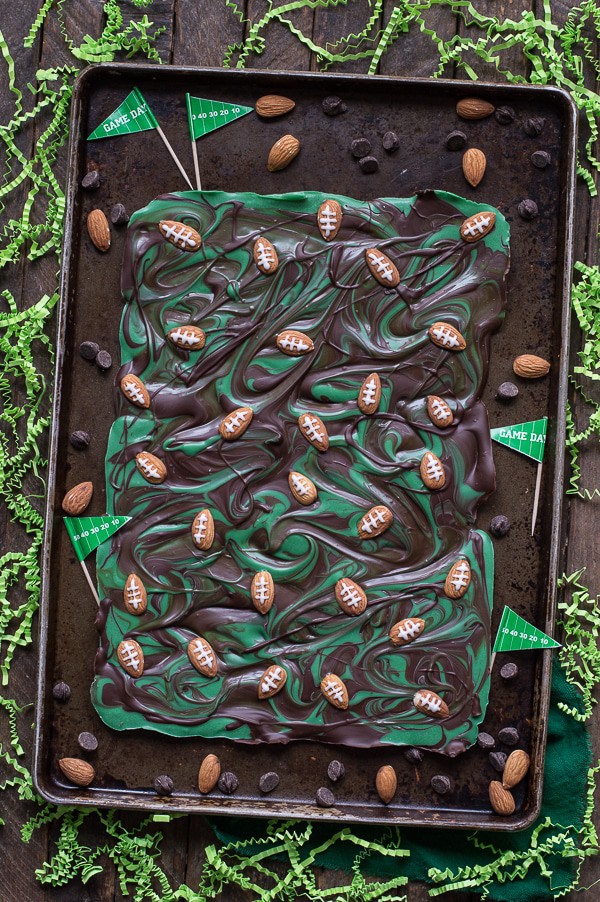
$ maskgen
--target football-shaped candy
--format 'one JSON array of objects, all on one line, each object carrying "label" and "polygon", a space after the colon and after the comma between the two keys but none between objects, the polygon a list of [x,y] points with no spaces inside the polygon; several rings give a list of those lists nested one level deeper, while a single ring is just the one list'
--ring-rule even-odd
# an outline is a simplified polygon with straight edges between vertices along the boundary
[{"label": "football-shaped candy", "polygon": [[420,636],[425,627],[425,621],[420,618],[406,618],[395,623],[390,630],[389,635],[391,642],[397,646],[403,646],[408,644]]},{"label": "football-shaped candy", "polygon": [[255,241],[253,251],[254,261],[263,274],[271,275],[275,272],[278,266],[278,258],[276,250],[270,241],[264,237],[260,237]]},{"label": "football-shaped candy", "polygon": [[428,333],[432,342],[445,350],[460,351],[464,350],[466,346],[466,341],[462,335],[453,325],[443,322],[436,322],[429,328]]},{"label": "football-shaped candy", "polygon": [[334,200],[326,200],[320,205],[317,215],[317,222],[319,230],[323,238],[328,241],[333,240],[336,236],[342,223],[342,210],[340,204]]},{"label": "football-shaped candy", "polygon": [[120,384],[121,389],[126,398],[138,407],[147,408],[150,406],[150,396],[143,382],[138,377],[133,374],[128,374],[121,379]]},{"label": "football-shaped candy", "polygon": [[249,407],[242,407],[233,411],[224,418],[219,426],[219,432],[222,438],[227,441],[232,441],[240,437],[246,430],[252,421],[253,415],[253,410]]},{"label": "football-shaped candy", "polygon": [[201,244],[201,236],[196,230],[178,221],[164,220],[159,222],[159,228],[164,238],[165,238],[176,247],[183,250],[192,252],[198,250]]},{"label": "football-shaped candy", "polygon": [[381,382],[377,373],[371,373],[363,382],[360,389],[357,401],[359,409],[363,414],[370,415],[377,411],[381,398]]},{"label": "football-shaped candy", "polygon": [[124,603],[128,612],[135,615],[140,615],[144,613],[147,607],[147,595],[146,590],[141,580],[137,575],[132,573],[127,578],[124,589]]},{"label": "football-shaped candy", "polygon": [[465,559],[459,559],[451,568],[445,580],[444,591],[449,598],[456,599],[460,599],[466,592],[469,587],[471,580],[471,569],[469,561]]},{"label": "football-shaped candy", "polygon": [[344,683],[337,675],[330,673],[323,678],[320,684],[320,688],[323,695],[333,706],[342,710],[347,709],[349,701],[347,688]]},{"label": "football-shaped candy", "polygon": [[211,548],[214,540],[214,519],[209,509],[203,509],[196,515],[192,524],[192,537],[195,545],[202,550],[207,550]]},{"label": "football-shaped candy", "polygon": [[335,596],[342,610],[347,614],[355,616],[363,613],[367,605],[367,598],[363,588],[351,579],[347,578],[342,578],[336,582],[335,589]]},{"label": "football-shaped candy", "polygon": [[307,477],[300,473],[291,470],[288,479],[289,485],[294,498],[303,505],[308,505],[314,502],[317,497],[317,489],[313,482]]},{"label": "football-shaped candy", "polygon": [[468,218],[463,222],[460,228],[460,234],[464,241],[472,243],[487,235],[494,227],[496,219],[495,213],[491,211],[485,211]]},{"label": "football-shaped candy", "polygon": [[287,673],[284,668],[278,665],[271,665],[262,675],[259,681],[258,694],[258,699],[266,699],[276,694],[282,689],[286,682],[287,678]]},{"label": "football-shaped candy", "polygon": [[262,614],[266,614],[271,608],[273,604],[275,596],[274,580],[268,571],[263,570],[256,573],[252,579],[251,588],[251,596],[254,607]]},{"label": "football-shaped candy", "polygon": [[327,451],[329,444],[329,439],[326,427],[320,418],[314,414],[310,413],[300,414],[298,420],[299,428],[306,439],[321,452]]},{"label": "football-shaped candy", "polygon": [[143,674],[144,666],[144,655],[141,647],[138,642],[132,639],[127,639],[120,642],[117,648],[117,656],[120,664],[125,671],[130,675],[134,677],[139,677]]},{"label": "football-shaped candy", "polygon": [[397,268],[391,259],[384,253],[375,248],[370,248],[365,251],[365,257],[369,270],[378,282],[386,287],[396,287],[400,281],[400,276]]},{"label": "football-shaped candy", "polygon": [[427,410],[429,417],[434,424],[440,428],[444,428],[450,426],[453,421],[453,414],[451,409],[444,399],[434,395],[427,396]]},{"label": "football-shaped candy", "polygon": [[204,348],[205,344],[205,332],[200,328],[193,325],[182,325],[171,329],[166,335],[172,343],[178,347],[187,350],[195,351]]},{"label": "football-shaped candy", "polygon": [[136,466],[143,477],[149,482],[153,484],[160,484],[166,479],[167,471],[164,462],[154,455],[148,452],[139,452],[135,458]]},{"label": "football-shaped candy", "polygon": [[441,697],[431,690],[422,690],[417,691],[413,698],[413,703],[416,708],[423,713],[440,718],[444,718],[449,715],[449,711],[448,707]]},{"label": "football-shaped candy", "polygon": [[390,527],[393,521],[393,515],[390,509],[383,505],[378,505],[371,508],[360,520],[358,526],[358,534],[361,539],[375,538],[380,535]]},{"label": "football-shaped candy", "polygon": [[439,458],[428,450],[421,459],[420,466],[420,474],[423,481],[427,487],[433,490],[441,489],[445,485],[446,479],[444,468]]},{"label": "football-shaped candy", "polygon": [[276,341],[278,347],[281,351],[289,356],[301,356],[314,350],[314,344],[312,340],[302,332],[291,330],[285,330],[278,335]]},{"label": "football-shaped candy", "polygon": [[187,653],[190,661],[195,668],[205,676],[212,677],[216,675],[218,668],[216,655],[212,647],[208,641],[202,637],[198,636],[189,642],[187,648]]}]

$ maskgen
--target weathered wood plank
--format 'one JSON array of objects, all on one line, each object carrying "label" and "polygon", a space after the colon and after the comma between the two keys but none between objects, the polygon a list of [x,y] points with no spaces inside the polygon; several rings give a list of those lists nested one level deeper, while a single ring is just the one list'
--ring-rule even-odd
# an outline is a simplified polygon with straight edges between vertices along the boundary
[{"label": "weathered wood plank", "polygon": [[[189,0],[178,0],[175,12],[173,55],[172,62],[177,65],[216,67],[222,67],[226,50],[229,45],[240,43],[244,35],[244,25],[231,9],[225,8],[223,3],[189,2]],[[240,2],[239,7],[244,11],[244,3]]]},{"label": "weathered wood plank", "polygon": [[[508,19],[519,22],[523,12],[531,10],[535,4],[530,0],[480,0],[474,5],[478,12],[484,16],[494,17],[501,21]],[[502,51],[500,55],[499,64],[502,69],[508,70],[517,75],[527,76],[529,69],[529,64],[522,52],[520,45]],[[485,62],[477,57],[475,53],[469,51],[465,56],[465,61],[474,69],[480,80],[491,81],[497,81],[502,80],[494,64]],[[485,36],[485,32],[476,26],[466,26],[463,20],[460,16],[458,33],[463,37],[477,40]],[[463,78],[467,76],[462,67],[457,66],[455,70],[456,77]]]},{"label": "weathered wood plank", "polygon": [[[384,75],[395,75],[407,77],[429,77],[438,71],[439,55],[435,42],[432,36],[421,31],[417,24],[412,23],[407,33],[400,33],[394,42],[381,58],[378,73]],[[457,18],[446,6],[436,6],[425,13],[424,18],[427,28],[435,33],[438,39],[448,41],[456,34],[458,23]],[[387,27],[397,6],[394,0],[386,0],[384,5],[383,28]],[[451,77],[453,67],[449,66],[442,74],[446,77]]]},{"label": "weathered wood plank", "polygon": [[[337,52],[334,46],[326,46],[342,37],[346,37],[362,32],[370,21],[373,13],[373,6],[366,0],[356,0],[355,3],[328,9],[316,8],[314,18],[313,41],[319,46],[325,47],[332,52]],[[366,58],[348,62],[342,65],[335,63],[328,67],[327,71],[359,72],[364,73],[368,71],[370,59]],[[373,24],[366,37],[374,39],[381,27],[381,16]],[[316,70],[321,68],[314,53],[311,60],[311,69]],[[359,49],[367,48],[369,44],[363,44]],[[356,41],[352,39],[349,44],[354,45]]]},{"label": "weathered wood plank", "polygon": [[[257,68],[295,70],[305,70],[310,68],[311,50],[296,37],[284,21],[274,18],[269,22],[261,33],[265,39],[264,52],[259,55],[253,54],[248,58],[247,68]],[[312,36],[314,16],[313,10],[308,8],[293,12],[289,17],[289,21],[293,27],[309,38]],[[246,27],[246,38],[252,25],[260,22],[267,9],[263,0],[248,0],[247,13],[249,23]]]}]

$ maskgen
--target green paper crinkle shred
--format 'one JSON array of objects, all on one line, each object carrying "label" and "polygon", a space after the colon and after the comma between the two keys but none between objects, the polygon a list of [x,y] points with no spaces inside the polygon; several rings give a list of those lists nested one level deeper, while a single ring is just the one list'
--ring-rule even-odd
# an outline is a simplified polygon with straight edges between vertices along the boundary
[{"label": "green paper crinkle shred", "polygon": [[[28,843],[36,831],[54,823],[59,833],[50,857],[35,873],[41,884],[59,887],[78,880],[83,886],[111,862],[122,893],[137,902],[203,902],[225,896],[229,886],[245,889],[263,902],[299,899],[398,902],[405,899],[407,850],[397,829],[383,830],[376,841],[345,828],[325,835],[311,824],[283,820],[248,826],[248,840],[208,846],[198,886],[173,887],[160,862],[163,824],[170,815],[127,815],[127,827],[117,813],[48,805],[36,797],[20,737],[30,727],[29,710],[10,697],[10,670],[15,650],[30,645],[32,623],[39,599],[45,447],[50,407],[44,377],[35,367],[42,348],[49,364],[53,363],[50,324],[58,293],[51,291],[20,309],[9,290],[0,294],[0,495],[21,535],[20,551],[1,550],[0,559],[0,675],[9,692],[0,698],[0,803],[12,794],[31,805],[20,834]],[[519,48],[529,66],[531,83],[559,85],[569,91],[580,111],[585,126],[585,152],[578,172],[595,195],[594,175],[600,168],[595,149],[600,115],[600,96],[585,81],[586,68],[600,78],[594,43],[600,36],[600,5],[590,0],[570,8],[564,22],[554,22],[550,0],[512,20],[483,14],[469,0],[406,0],[393,4],[370,0],[363,5],[365,23],[355,31],[321,46],[298,25],[303,10],[313,9],[334,18],[351,0],[303,0],[257,4],[257,19],[247,22],[242,1],[222,0],[223,14],[245,25],[245,39],[224,49],[224,66],[241,68],[261,54],[278,29],[287,29],[295,40],[314,53],[322,70],[359,60],[374,74],[391,45],[419,32],[432,42],[432,76],[440,76],[455,64],[471,79],[477,79],[477,61],[494,64],[510,83],[525,81],[505,64],[506,52]],[[0,31],[0,64],[13,108],[10,122],[0,123],[4,168],[0,177],[0,213],[11,211],[0,227],[0,270],[7,273],[17,264],[50,255],[60,258],[65,199],[55,164],[67,138],[69,106],[75,77],[83,64],[137,56],[160,62],[155,42],[164,29],[152,23],[152,0],[106,0],[102,32],[75,42],[70,32],[65,0],[41,0],[23,46],[31,48],[52,16],[72,57],[72,63],[36,72],[36,85],[18,86],[11,49]],[[467,841],[485,861],[469,867],[429,869],[432,896],[463,888],[475,890],[485,899],[499,885],[521,881],[534,872],[546,879],[549,897],[560,898],[579,883],[579,871],[587,856],[598,853],[598,837],[592,821],[599,766],[589,770],[582,830],[562,826],[544,818],[535,828],[528,850],[506,850],[476,834]],[[583,583],[583,569],[562,578],[559,612],[566,638],[559,657],[568,680],[583,696],[582,708],[561,702],[562,710],[580,723],[591,716],[600,679],[600,603]],[[568,449],[573,466],[569,492],[591,501],[600,496],[599,490],[580,488],[580,452],[586,442],[600,435],[600,407],[588,387],[600,379],[600,271],[580,262],[573,294],[573,308],[585,337],[571,380],[589,413],[587,424],[579,429],[573,410],[568,413]],[[313,867],[341,848],[353,849],[348,882],[329,889],[319,888]],[[432,15],[441,5],[463,20],[470,30],[445,41],[432,26]],[[556,861],[566,859],[576,862],[574,878],[568,886],[555,886]],[[38,136],[32,157],[22,151],[22,133],[34,122]],[[382,862],[393,862],[393,877],[369,878]],[[93,848],[82,838],[96,836]]]}]

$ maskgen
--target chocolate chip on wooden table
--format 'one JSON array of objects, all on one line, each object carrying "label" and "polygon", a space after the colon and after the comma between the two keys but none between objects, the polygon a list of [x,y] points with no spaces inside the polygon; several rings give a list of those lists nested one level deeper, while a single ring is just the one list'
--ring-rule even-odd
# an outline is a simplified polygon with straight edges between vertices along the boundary
[{"label": "chocolate chip on wooden table", "polygon": [[488,756],[488,759],[493,768],[501,774],[504,769],[507,758],[507,755],[503,752],[492,751]]},{"label": "chocolate chip on wooden table", "polygon": [[332,807],[335,803],[335,799],[334,795],[331,790],[326,787],[320,787],[316,793],[316,800],[317,804],[321,807]]},{"label": "chocolate chip on wooden table", "polygon": [[389,153],[395,152],[400,146],[400,141],[398,135],[393,131],[389,131],[384,134],[382,141],[382,145],[385,151]]},{"label": "chocolate chip on wooden table", "polygon": [[490,520],[489,530],[494,537],[499,538],[505,537],[510,532],[511,522],[505,515],[497,515]]},{"label": "chocolate chip on wooden table", "polygon": [[517,208],[518,213],[521,218],[527,221],[530,221],[537,217],[539,211],[538,206],[532,199],[524,199],[519,204]]},{"label": "chocolate chip on wooden table", "polygon": [[93,752],[97,750],[98,746],[98,741],[95,735],[88,731],[82,731],[78,736],[77,742],[81,749],[88,752]]},{"label": "chocolate chip on wooden table", "polygon": [[518,730],[512,727],[507,727],[500,730],[498,734],[498,738],[503,744],[511,746],[515,745],[518,743],[520,736]]},{"label": "chocolate chip on wooden table", "polygon": [[350,145],[351,155],[358,159],[362,158],[370,154],[372,147],[371,143],[368,139],[364,138],[358,138],[353,140]]},{"label": "chocolate chip on wooden table", "polygon": [[446,148],[451,151],[456,151],[464,148],[467,142],[467,137],[465,133],[459,130],[454,130],[446,137]]},{"label": "chocolate chip on wooden table", "polygon": [[503,125],[507,125],[511,124],[514,120],[516,115],[514,109],[508,106],[503,106],[497,108],[494,113],[495,117],[499,124]]},{"label": "chocolate chip on wooden table", "polygon": [[111,214],[111,221],[113,225],[118,226],[124,225],[128,223],[130,218],[123,203],[117,203],[112,207]]},{"label": "chocolate chip on wooden table", "polygon": [[77,450],[83,450],[89,446],[90,442],[90,435],[86,431],[80,430],[75,430],[70,437],[70,442],[73,448]]},{"label": "chocolate chip on wooden table", "polygon": [[486,751],[490,751],[494,749],[495,745],[495,739],[489,733],[485,732],[480,732],[477,739],[477,743],[479,747]]},{"label": "chocolate chip on wooden table", "polygon": [[232,772],[225,772],[220,775],[217,786],[220,791],[226,794],[233,794],[239,786],[239,781],[236,775]]},{"label": "chocolate chip on wooden table", "polygon": [[404,751],[404,757],[408,762],[416,765],[421,763],[423,759],[423,753],[420,749],[414,748],[409,748]]},{"label": "chocolate chip on wooden table", "polygon": [[109,352],[101,349],[98,352],[95,358],[95,362],[99,369],[106,371],[110,369],[112,365],[112,358]]},{"label": "chocolate chip on wooden table", "polygon": [[57,701],[63,703],[69,700],[71,696],[71,691],[70,687],[65,681],[59,681],[54,684],[52,692],[53,698]]},{"label": "chocolate chip on wooden table", "polygon": [[89,190],[93,190],[99,188],[100,184],[100,176],[98,171],[92,168],[83,178],[81,184],[82,188]]},{"label": "chocolate chip on wooden table", "polygon": [[452,787],[451,779],[445,775],[434,775],[431,779],[430,784],[432,789],[437,793],[442,795],[448,793]]},{"label": "chocolate chip on wooden table", "polygon": [[161,796],[167,796],[172,794],[174,787],[174,782],[169,775],[159,775],[154,779],[153,784],[156,793]]},{"label": "chocolate chip on wooden table", "polygon": [[545,118],[541,117],[532,117],[525,120],[523,127],[526,134],[531,137],[536,137],[541,133],[545,125]]},{"label": "chocolate chip on wooden table", "polygon": [[499,385],[496,394],[496,399],[503,402],[509,402],[515,399],[519,393],[518,387],[513,383],[509,381],[505,381]]},{"label": "chocolate chip on wooden table", "polygon": [[80,355],[83,359],[91,361],[95,359],[100,349],[99,345],[95,342],[91,341],[85,341],[80,344],[79,351]]},{"label": "chocolate chip on wooden table", "polygon": [[334,759],[329,763],[327,771],[328,776],[331,780],[335,782],[341,779],[345,776],[345,766],[341,761]]},{"label": "chocolate chip on wooden table", "polygon": [[275,772],[267,772],[260,777],[259,782],[259,787],[262,793],[271,793],[279,784],[280,780],[279,775]]},{"label": "chocolate chip on wooden table", "polygon": [[336,116],[346,112],[347,110],[347,105],[337,96],[331,95],[323,99],[322,104],[322,108],[324,113],[329,116]]},{"label": "chocolate chip on wooden table", "polygon": [[501,678],[505,680],[512,680],[516,678],[518,674],[518,666],[513,662],[508,662],[501,667],[500,674]]},{"label": "chocolate chip on wooden table", "polygon": [[547,167],[551,162],[551,157],[549,153],[545,151],[541,150],[537,150],[531,154],[530,160],[535,167],[539,169],[543,169]]},{"label": "chocolate chip on wooden table", "polygon": [[376,172],[378,170],[379,166],[378,160],[372,156],[366,156],[359,160],[359,166],[362,172],[368,174]]}]

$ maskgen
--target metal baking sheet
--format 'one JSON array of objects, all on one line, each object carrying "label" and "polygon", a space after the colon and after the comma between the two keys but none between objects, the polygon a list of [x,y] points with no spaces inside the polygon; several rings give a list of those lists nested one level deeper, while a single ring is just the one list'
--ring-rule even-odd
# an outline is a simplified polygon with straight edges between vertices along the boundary
[{"label": "metal baking sheet", "polygon": [[[60,503],[67,487],[91,478],[96,488],[91,514],[105,513],[103,461],[112,414],[113,371],[105,374],[78,356],[82,340],[95,340],[118,361],[118,323],[122,308],[119,283],[124,233],[114,228],[110,253],[100,255],[85,236],[85,216],[95,206],[108,211],[120,201],[132,212],[164,192],[186,190],[156,131],[88,143],[84,138],[138,86],[190,174],[194,172],[185,112],[185,93],[252,106],[263,93],[281,93],[297,101],[293,115],[265,122],[250,114],[198,142],[203,188],[268,193],[313,189],[366,199],[381,196],[409,197],[419,189],[438,188],[497,206],[511,222],[511,261],[506,322],[493,339],[489,380],[483,396],[493,426],[550,416],[538,526],[531,538],[530,523],[536,464],[510,450],[494,445],[498,489],[480,511],[477,526],[486,529],[493,514],[504,513],[513,521],[509,536],[495,542],[496,570],[493,635],[504,603],[546,632],[552,631],[557,572],[564,545],[562,510],[571,234],[577,116],[568,95],[556,89],[356,76],[166,68],[123,64],[88,68],[77,82],[72,110],[70,164],[43,571],[40,669],[37,708],[35,783],[42,797],[59,804],[129,807],[177,812],[291,817],[353,822],[515,830],[533,821],[540,807],[552,653],[499,654],[492,675],[490,701],[482,729],[496,736],[502,727],[517,727],[520,747],[531,751],[530,777],[515,790],[517,811],[506,819],[490,813],[488,782],[498,777],[479,746],[454,759],[426,752],[419,767],[408,763],[401,749],[354,750],[298,741],[287,746],[242,746],[223,740],[178,740],[145,731],[118,733],[104,727],[92,707],[89,694],[98,639],[94,623],[96,608],[62,523]],[[522,385],[519,400],[506,407],[494,399],[497,385],[512,377],[512,359],[527,350],[552,360],[550,378]],[[72,788],[58,770],[57,759],[80,754],[76,736],[86,729],[98,737],[99,749],[91,758],[98,777],[88,789]],[[206,753],[214,751],[241,782],[236,794],[201,796],[196,789],[198,764]],[[445,136],[458,127],[487,155],[485,181],[473,191],[461,171],[461,153],[446,150]],[[473,94],[514,109],[514,123],[501,126],[494,116],[473,123],[459,120],[454,109],[458,99]],[[302,152],[289,169],[269,174],[264,163],[272,143],[289,130],[302,140]],[[393,763],[400,781],[394,802],[384,807],[375,793],[374,778],[378,767]],[[375,174],[363,174],[347,148],[356,137],[368,137],[381,166]],[[348,112],[335,118],[324,116],[321,101],[332,93],[344,99]],[[272,769],[281,775],[280,787],[268,797],[259,793],[258,778]],[[162,799],[151,789],[155,776],[168,773],[176,783],[173,795]],[[74,429],[89,430],[93,441],[86,452],[76,452],[67,440]],[[315,805],[315,792],[321,785],[334,788],[335,806],[326,810]],[[98,168],[102,183],[94,193],[80,190],[81,179],[90,168]],[[527,223],[516,212],[523,198],[536,200],[540,216]],[[345,764],[346,777],[332,787],[326,767],[334,756]],[[73,694],[66,705],[54,701],[51,688],[58,679],[68,682]],[[391,128],[400,135],[400,148],[392,155],[382,150],[381,137]],[[523,131],[523,122],[534,115],[546,119],[542,133],[533,139]],[[452,780],[450,793],[438,796],[429,784],[435,774],[445,774]],[[500,665],[509,659],[518,662],[519,677],[510,682],[500,679]],[[552,161],[543,171],[532,166],[529,155],[539,149],[549,152]]]}]

